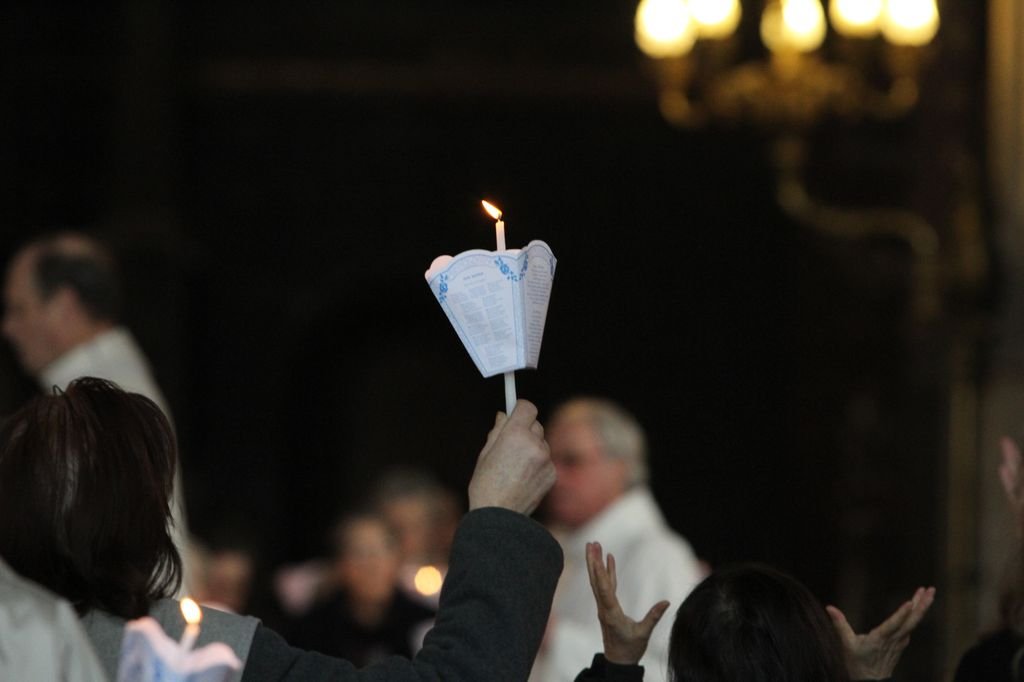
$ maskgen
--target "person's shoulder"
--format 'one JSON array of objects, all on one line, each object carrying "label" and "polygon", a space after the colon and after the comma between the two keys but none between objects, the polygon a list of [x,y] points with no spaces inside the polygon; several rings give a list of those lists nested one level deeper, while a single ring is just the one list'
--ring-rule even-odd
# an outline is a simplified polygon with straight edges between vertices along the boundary
[{"label": "person's shoulder", "polygon": [[703,573],[698,557],[689,541],[679,533],[667,525],[658,525],[636,535],[629,544],[628,550],[624,556],[631,566],[643,567],[643,571],[634,571],[636,578],[641,581],[679,586],[685,586],[687,590],[699,581]]},{"label": "person's shoulder", "polygon": [[[202,623],[200,643],[214,633],[240,637],[244,640],[251,639],[253,633],[260,624],[260,620],[254,616],[227,611],[206,603],[202,604]],[[176,637],[184,627],[184,620],[181,614],[180,601],[166,597],[157,600],[150,605],[149,615],[163,626],[170,636]]]},{"label": "person's shoulder", "polygon": [[1024,636],[1009,628],[1005,628],[985,636],[967,650],[962,657],[957,667],[955,678],[955,682],[999,682],[1013,679],[1012,673],[1015,667],[1021,669],[1024,656]]},{"label": "person's shoulder", "polygon": [[980,656],[991,655],[997,655],[1003,653],[1013,654],[1024,645],[1024,636],[1010,628],[1004,628],[988,634],[980,639],[968,649],[968,653]]},{"label": "person's shoulder", "polygon": [[641,550],[650,553],[667,554],[672,558],[696,561],[696,554],[689,540],[677,530],[664,522],[659,524],[651,524],[644,533],[638,535],[641,542],[639,544]]},{"label": "person's shoulder", "polygon": [[65,607],[70,608],[67,602],[39,584],[25,578],[11,569],[6,564],[0,563],[0,610],[11,614],[15,622],[26,617],[37,617],[44,620],[52,620],[57,618],[60,611]]},{"label": "person's shoulder", "polygon": [[0,679],[30,679],[25,674],[32,674],[31,679],[53,679],[59,674],[61,679],[103,680],[100,664],[74,609],[69,602],[40,585],[17,574],[0,560],[0,638],[8,655],[0,656]]}]

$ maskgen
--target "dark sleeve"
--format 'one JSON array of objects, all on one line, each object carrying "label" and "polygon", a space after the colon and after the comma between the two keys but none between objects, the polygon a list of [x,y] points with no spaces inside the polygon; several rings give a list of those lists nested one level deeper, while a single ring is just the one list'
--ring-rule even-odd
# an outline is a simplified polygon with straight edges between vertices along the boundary
[{"label": "dark sleeve", "polygon": [[243,672],[242,682],[289,680],[307,680],[314,682],[321,680],[351,680],[360,679],[355,667],[347,661],[311,651],[307,651],[290,646],[278,633],[260,624],[256,629]]},{"label": "dark sleeve", "polygon": [[498,508],[487,508],[469,512],[461,522],[455,538],[435,623],[416,656],[411,660],[394,656],[357,671],[349,662],[290,647],[279,635],[264,627],[257,628],[243,674],[242,682],[262,680],[350,680],[476,682],[483,680],[518,682],[528,677],[545,628],[563,559],[560,547],[543,527],[524,515]]},{"label": "dark sleeve", "polygon": [[602,653],[594,656],[591,666],[583,671],[575,678],[575,682],[642,682],[644,671],[643,666],[637,665],[619,664],[607,661]]}]

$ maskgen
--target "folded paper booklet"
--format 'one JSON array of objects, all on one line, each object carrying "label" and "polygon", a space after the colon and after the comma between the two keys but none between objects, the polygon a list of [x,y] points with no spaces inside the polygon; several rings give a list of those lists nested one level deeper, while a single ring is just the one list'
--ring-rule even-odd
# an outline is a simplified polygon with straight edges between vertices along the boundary
[{"label": "folded paper booklet", "polygon": [[239,680],[242,667],[241,662],[230,647],[221,642],[216,642],[188,651],[166,635],[156,619],[147,616],[129,622],[126,626],[120,655],[117,682],[233,682]]},{"label": "folded paper booklet", "polygon": [[481,374],[486,377],[520,369],[537,368],[553,279],[557,261],[547,244],[535,239],[524,248],[500,251],[472,250],[453,256],[444,255],[435,259],[424,276]]}]

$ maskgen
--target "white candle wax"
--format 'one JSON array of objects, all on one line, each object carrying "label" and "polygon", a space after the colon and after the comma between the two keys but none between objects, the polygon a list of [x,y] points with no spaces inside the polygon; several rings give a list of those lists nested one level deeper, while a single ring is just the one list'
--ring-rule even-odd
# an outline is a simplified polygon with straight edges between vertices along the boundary
[{"label": "white candle wax", "polygon": [[[514,372],[506,372],[504,375],[504,381],[506,408],[506,414],[510,415],[514,408],[517,399]],[[504,223],[500,218],[495,222],[497,250],[502,251],[506,250]]]},{"label": "white candle wax", "polygon": [[199,627],[198,623],[188,623],[185,628],[179,644],[182,649],[183,653],[187,653],[192,649],[199,634]]},{"label": "white candle wax", "polygon": [[514,372],[506,372],[504,375],[505,399],[506,403],[506,414],[510,415],[514,408],[517,400],[515,380],[515,376]]},{"label": "white candle wax", "polygon": [[[486,201],[482,201],[483,207],[491,217],[495,218],[496,245],[498,253],[506,250],[505,231],[501,212],[498,208]],[[504,382],[506,405],[506,414],[510,415],[514,409],[517,398],[516,396],[515,377],[514,372],[506,372],[504,375]]]}]

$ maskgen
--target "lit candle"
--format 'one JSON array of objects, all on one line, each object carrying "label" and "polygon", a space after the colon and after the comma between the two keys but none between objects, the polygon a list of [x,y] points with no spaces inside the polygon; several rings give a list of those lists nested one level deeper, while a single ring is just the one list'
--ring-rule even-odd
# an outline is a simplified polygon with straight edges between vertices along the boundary
[{"label": "lit candle", "polygon": [[502,251],[506,250],[504,224],[502,217],[502,212],[497,207],[483,199],[482,204],[485,210],[490,216],[496,220],[495,226],[497,250]]},{"label": "lit candle", "polygon": [[198,604],[190,598],[185,597],[180,603],[180,607],[187,624],[185,628],[179,643],[183,653],[186,654],[192,649],[199,634],[199,623],[202,617],[202,613]]},{"label": "lit candle", "polygon": [[[490,216],[496,220],[495,226],[497,251],[502,251],[506,250],[504,223],[502,219],[502,213],[500,209],[483,199],[482,204],[484,209]],[[514,409],[517,398],[516,394],[515,377],[514,372],[504,372],[504,382],[506,406],[506,414],[510,415]]]}]

